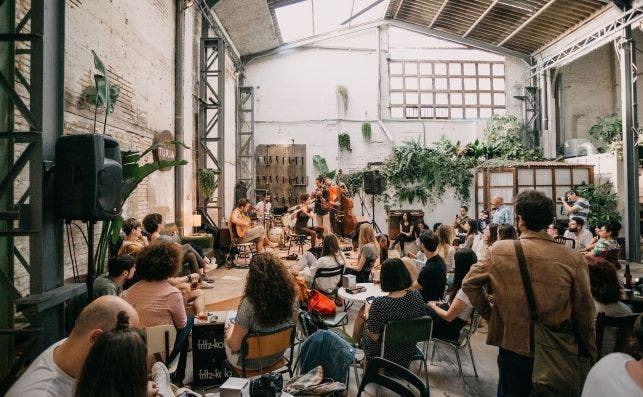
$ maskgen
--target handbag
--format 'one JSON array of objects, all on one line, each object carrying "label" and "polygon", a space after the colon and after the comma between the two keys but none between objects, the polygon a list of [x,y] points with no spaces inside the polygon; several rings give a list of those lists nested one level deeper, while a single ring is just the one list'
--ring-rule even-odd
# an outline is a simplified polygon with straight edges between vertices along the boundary
[{"label": "handbag", "polygon": [[308,303],[308,312],[316,311],[323,316],[334,316],[336,312],[336,306],[335,302],[317,290],[312,290],[310,296]]},{"label": "handbag", "polygon": [[592,358],[579,342],[578,336],[574,330],[570,321],[566,321],[558,328],[548,326],[542,323],[538,315],[532,287],[522,246],[520,240],[515,240],[514,245],[523,284],[529,306],[530,314],[533,324],[533,334],[532,347],[534,354],[534,362],[532,374],[532,387],[531,396],[550,396],[554,395],[567,396],[580,396],[587,375],[592,365]]}]

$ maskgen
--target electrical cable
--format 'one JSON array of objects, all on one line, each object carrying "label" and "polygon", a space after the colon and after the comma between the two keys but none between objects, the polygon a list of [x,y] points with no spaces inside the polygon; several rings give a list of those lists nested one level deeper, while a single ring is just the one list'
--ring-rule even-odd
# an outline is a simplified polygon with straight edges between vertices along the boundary
[{"label": "electrical cable", "polygon": [[77,270],[75,264],[75,256],[73,252],[72,251],[71,245],[73,240],[73,237],[70,232],[71,232],[71,229],[68,223],[67,225],[65,225],[66,229],[67,239],[67,244],[70,257],[71,264],[74,281],[74,282],[78,283],[78,279]]},{"label": "electrical cable", "polygon": [[88,240],[86,235],[81,227],[77,224],[73,222],[71,224],[79,229],[83,237],[86,244],[88,243]]}]

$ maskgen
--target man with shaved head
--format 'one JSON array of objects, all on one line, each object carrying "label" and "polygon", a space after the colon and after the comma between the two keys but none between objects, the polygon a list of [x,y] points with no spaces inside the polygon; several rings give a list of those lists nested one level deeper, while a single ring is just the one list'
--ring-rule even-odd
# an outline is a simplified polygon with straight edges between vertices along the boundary
[{"label": "man with shaved head", "polygon": [[495,223],[499,225],[506,224],[514,225],[515,224],[513,211],[510,206],[504,204],[504,199],[500,196],[495,196],[492,201],[492,208],[496,209],[493,214],[492,223]]},{"label": "man with shaved head", "polygon": [[115,329],[118,313],[122,311],[126,312],[130,320],[130,326],[138,328],[139,320],[137,312],[130,304],[117,296],[107,295],[98,298],[84,308],[77,319],[73,329],[68,337],[54,344],[39,355],[8,392],[5,397],[18,397],[73,396],[76,380],[80,374],[81,369],[92,345],[103,332]]}]

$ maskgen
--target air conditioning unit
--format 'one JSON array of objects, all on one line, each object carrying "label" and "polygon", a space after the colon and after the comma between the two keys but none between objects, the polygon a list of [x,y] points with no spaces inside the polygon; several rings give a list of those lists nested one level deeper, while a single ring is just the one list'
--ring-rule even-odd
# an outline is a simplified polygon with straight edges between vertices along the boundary
[{"label": "air conditioning unit", "polygon": [[598,154],[598,150],[594,145],[589,139],[581,138],[573,139],[564,141],[564,158],[568,158],[584,156]]}]

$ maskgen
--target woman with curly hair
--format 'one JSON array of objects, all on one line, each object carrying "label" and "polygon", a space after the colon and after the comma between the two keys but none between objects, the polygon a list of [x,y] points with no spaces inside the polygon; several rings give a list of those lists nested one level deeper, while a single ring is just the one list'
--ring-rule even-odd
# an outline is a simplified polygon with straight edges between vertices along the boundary
[{"label": "woman with curly hair", "polygon": [[178,272],[182,256],[180,247],[171,243],[160,242],[145,249],[139,253],[136,259],[137,272],[141,280],[124,292],[124,299],[136,309],[140,318],[140,324],[141,328],[160,325],[174,325],[177,330],[177,335],[173,351],[170,356],[169,363],[177,354],[181,354],[177,371],[178,383],[182,381],[184,375],[188,344],[187,339],[194,321],[192,316],[188,317],[185,308],[186,303],[192,301],[196,312],[201,315],[205,310],[205,302],[203,292],[199,290],[190,290],[190,283],[198,284],[198,275],[192,274],[185,277],[174,277]]},{"label": "woman with curly hair", "polygon": [[[234,324],[227,323],[225,332],[226,350],[228,362],[237,368],[241,368],[238,355],[244,338],[248,333],[259,331],[273,331],[295,322],[298,311],[296,299],[296,293],[295,280],[277,256],[267,253],[260,253],[252,257],[250,264],[243,297],[240,302]],[[246,368],[252,370],[269,367],[281,359],[283,352],[264,358],[247,360]]]}]

